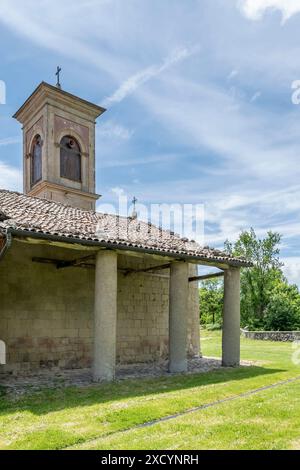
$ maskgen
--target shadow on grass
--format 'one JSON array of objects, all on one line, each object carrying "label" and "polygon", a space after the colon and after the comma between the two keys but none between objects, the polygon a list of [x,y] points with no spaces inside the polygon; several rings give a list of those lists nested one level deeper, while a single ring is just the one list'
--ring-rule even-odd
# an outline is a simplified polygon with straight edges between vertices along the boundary
[{"label": "shadow on grass", "polygon": [[36,415],[41,415],[63,410],[71,409],[98,404],[113,403],[113,402],[130,398],[138,398],[143,396],[164,394],[179,391],[183,391],[197,387],[201,387],[252,378],[285,372],[285,369],[278,369],[266,368],[255,366],[249,366],[230,369],[226,368],[199,374],[167,376],[152,378],[130,379],[118,382],[103,384],[92,384],[84,387],[42,388],[38,391],[28,391],[24,396],[18,397],[5,396],[1,387],[2,394],[0,394],[0,417],[16,411],[21,412],[26,410]]}]

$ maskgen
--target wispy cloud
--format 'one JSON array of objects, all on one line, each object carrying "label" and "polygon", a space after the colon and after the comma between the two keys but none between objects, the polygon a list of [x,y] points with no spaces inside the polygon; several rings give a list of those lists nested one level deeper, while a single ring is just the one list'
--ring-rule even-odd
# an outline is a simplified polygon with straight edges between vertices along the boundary
[{"label": "wispy cloud", "polygon": [[[79,61],[83,61],[110,75],[114,75],[116,70],[121,67],[121,58],[116,54],[113,55],[108,53],[105,47],[100,48],[96,48],[83,39],[93,30],[92,24],[100,17],[103,22],[108,19],[110,10],[113,6],[111,1],[98,0],[86,2],[82,2],[74,8],[74,2],[70,0],[66,0],[57,4],[56,10],[53,0],[43,0],[43,14],[41,18],[40,11],[36,6],[36,0],[29,0],[25,3],[20,0],[15,0],[13,4],[8,0],[1,0],[0,7],[0,21],[13,30],[27,38],[38,45]],[[95,23],[95,28],[100,29],[99,24]],[[76,16],[69,13],[75,11],[76,8]],[[84,7],[87,2],[87,9]],[[59,17],[57,13],[59,7]],[[62,17],[65,21],[60,21]],[[98,14],[100,9],[101,15]],[[87,11],[90,13],[86,16]]]},{"label": "wispy cloud", "polygon": [[227,80],[231,80],[237,76],[238,74],[238,70],[234,69],[228,74],[227,79]]},{"label": "wispy cloud", "polygon": [[254,93],[250,99],[250,102],[253,103],[261,96],[261,92],[259,91],[258,91]]},{"label": "wispy cloud", "polygon": [[128,140],[133,136],[134,132],[134,130],[126,128],[126,127],[111,120],[110,120],[102,124],[100,124],[98,129],[97,132],[98,137],[111,139],[115,139]]},{"label": "wispy cloud", "polygon": [[300,286],[300,257],[296,257],[290,256],[292,257],[286,257],[281,260],[284,264],[283,270],[285,275],[289,280],[291,282],[296,284]]},{"label": "wispy cloud", "polygon": [[[109,40],[112,44],[116,40],[115,25],[111,23],[111,19],[116,9],[123,11],[123,2],[116,0],[99,0],[82,2],[74,8],[73,1],[67,0],[59,6],[59,18],[57,17],[53,4],[55,0],[43,0],[43,18],[39,16],[35,4],[35,0],[28,0],[26,6],[22,0],[15,0],[14,5],[8,0],[1,0],[0,7],[0,21],[9,27],[15,32],[20,33],[38,45],[79,61],[83,61],[103,72],[117,81],[120,76],[128,74],[128,70],[137,69],[136,62],[117,53],[121,46],[117,41],[115,49],[111,54],[105,45]],[[199,45],[175,47],[160,64],[154,64],[146,67],[125,79],[112,95],[101,101],[101,105],[106,106],[120,102],[143,84],[158,76],[171,67],[200,51]],[[97,40],[97,47],[94,46],[93,41],[88,42],[85,38],[95,36]],[[72,13],[76,7],[76,16],[69,13],[72,6]],[[64,22],[58,21],[64,16]],[[88,19],[86,5],[88,9]]]},{"label": "wispy cloud", "polygon": [[296,14],[300,12],[300,0],[240,0],[238,4],[245,16],[252,20],[257,20],[261,19],[267,10],[279,10],[282,14],[282,23],[286,22],[289,18]]},{"label": "wispy cloud", "polygon": [[13,190],[17,190],[21,191],[22,189],[22,171],[19,169],[8,165],[0,161],[0,188],[4,189]]},{"label": "wispy cloud", "polygon": [[173,154],[159,154],[155,155],[130,157],[112,158],[102,163],[101,168],[110,168],[119,167],[117,168],[132,166],[130,167],[134,167],[144,165],[144,166],[162,162],[171,164],[175,160],[177,156]]},{"label": "wispy cloud", "polygon": [[[218,154],[220,159],[225,159],[230,165],[230,171],[239,174],[239,178],[244,177],[243,173],[246,168],[248,176],[262,179],[271,183],[271,178],[282,178],[287,175],[294,179],[298,166],[298,146],[296,141],[286,142],[286,137],[290,132],[290,125],[294,123],[295,115],[285,116],[284,121],[279,114],[270,113],[265,109],[259,110],[251,105],[242,96],[229,96],[227,91],[207,82],[199,84],[186,80],[168,77],[159,94],[144,90],[139,92],[139,96],[145,106],[149,108],[170,132],[176,131],[176,135],[191,146],[208,149]],[[226,119],[221,111],[226,109]]]},{"label": "wispy cloud", "polygon": [[13,145],[21,143],[21,138],[19,137],[10,137],[12,138],[8,138],[0,139],[0,146],[4,146]]},{"label": "wispy cloud", "polygon": [[104,106],[108,106],[114,103],[118,103],[125,99],[129,95],[130,95],[138,88],[150,80],[158,76],[171,67],[199,52],[201,48],[197,45],[192,47],[184,47],[178,48],[171,53],[160,65],[152,65],[142,70],[126,79],[111,96],[107,97],[104,101]]}]

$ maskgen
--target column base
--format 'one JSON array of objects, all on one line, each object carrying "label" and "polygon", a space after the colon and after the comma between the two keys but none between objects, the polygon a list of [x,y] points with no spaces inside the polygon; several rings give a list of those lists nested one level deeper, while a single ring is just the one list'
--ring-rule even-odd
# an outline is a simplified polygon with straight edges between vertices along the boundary
[{"label": "column base", "polygon": [[103,375],[99,376],[97,374],[93,374],[92,382],[93,381],[95,383],[102,383],[111,382],[115,380],[115,374],[108,375],[104,376]]},{"label": "column base", "polygon": [[185,360],[177,363],[171,362],[169,363],[169,367],[168,369],[170,373],[183,373],[188,371],[188,364],[187,360]]},{"label": "column base", "polygon": [[235,362],[231,361],[222,360],[222,367],[228,367],[235,368],[240,366],[240,362],[238,361]]}]

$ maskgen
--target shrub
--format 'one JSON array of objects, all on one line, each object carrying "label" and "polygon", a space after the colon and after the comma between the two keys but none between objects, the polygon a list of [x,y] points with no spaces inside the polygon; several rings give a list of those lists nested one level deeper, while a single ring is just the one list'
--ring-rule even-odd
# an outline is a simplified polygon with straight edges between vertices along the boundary
[{"label": "shrub", "polygon": [[279,282],[271,293],[270,291],[270,297],[268,305],[265,312],[264,321],[264,329],[271,331],[283,331],[300,330],[300,294],[296,285],[289,285],[283,282]]}]

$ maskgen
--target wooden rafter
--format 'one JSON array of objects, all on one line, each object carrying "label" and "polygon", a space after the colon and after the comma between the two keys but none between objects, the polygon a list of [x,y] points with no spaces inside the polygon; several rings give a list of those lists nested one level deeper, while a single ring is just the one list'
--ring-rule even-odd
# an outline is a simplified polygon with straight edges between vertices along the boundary
[{"label": "wooden rafter", "polygon": [[51,264],[56,265],[57,269],[61,269],[71,267],[79,267],[90,268],[94,268],[94,265],[86,262],[92,260],[96,257],[94,255],[90,255],[85,257],[73,260],[66,260],[47,258],[40,258],[36,257],[32,258],[32,261],[38,263],[47,264]]},{"label": "wooden rafter", "polygon": [[142,273],[153,272],[170,268],[171,263],[166,263],[168,264],[163,264],[146,268],[137,269],[133,269],[127,268],[129,269],[124,269],[124,275],[126,275],[138,273]]},{"label": "wooden rafter", "polygon": [[189,282],[202,281],[215,278],[222,277],[224,276],[224,272],[217,272],[219,273],[215,273],[204,275],[191,277],[189,278]]}]

